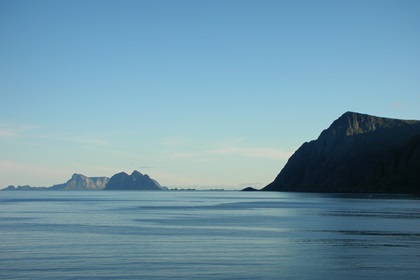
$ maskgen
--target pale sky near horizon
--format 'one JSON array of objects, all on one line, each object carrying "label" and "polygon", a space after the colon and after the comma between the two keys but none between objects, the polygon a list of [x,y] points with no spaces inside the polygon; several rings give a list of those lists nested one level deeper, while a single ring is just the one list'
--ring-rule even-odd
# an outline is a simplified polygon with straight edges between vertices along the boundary
[{"label": "pale sky near horizon", "polygon": [[49,186],[67,181],[74,172],[90,176],[111,176],[117,172],[139,170],[166,186],[222,187],[236,189],[248,186],[261,187],[273,181],[289,157],[303,142],[312,140],[347,110],[379,116],[406,119],[420,119],[420,1],[395,0],[363,1],[144,1],[40,1],[0,0],[0,189],[12,185]]}]

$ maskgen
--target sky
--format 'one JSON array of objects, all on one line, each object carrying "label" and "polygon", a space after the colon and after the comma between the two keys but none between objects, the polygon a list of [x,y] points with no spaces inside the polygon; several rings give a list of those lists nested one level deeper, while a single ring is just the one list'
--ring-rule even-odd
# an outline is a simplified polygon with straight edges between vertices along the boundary
[{"label": "sky", "polygon": [[117,172],[137,170],[150,176],[164,186],[181,187],[239,189],[249,186],[262,187],[273,181],[289,158],[303,143],[317,138],[321,132],[347,110],[385,117],[420,120],[420,1],[396,0],[316,1],[312,0],[288,1],[207,0],[117,1],[97,0],[45,1],[0,0],[0,189],[12,185],[49,186],[67,181],[74,172],[90,176],[111,176]]}]

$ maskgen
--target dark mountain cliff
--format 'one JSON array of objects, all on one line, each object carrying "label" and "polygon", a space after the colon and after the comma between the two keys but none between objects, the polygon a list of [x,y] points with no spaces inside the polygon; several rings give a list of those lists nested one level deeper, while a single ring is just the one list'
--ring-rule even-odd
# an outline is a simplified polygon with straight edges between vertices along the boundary
[{"label": "dark mountain cliff", "polygon": [[327,129],[323,131],[317,139],[302,145],[290,158],[274,181],[262,190],[266,191],[328,192],[397,193],[420,193],[420,121],[384,118],[351,112],[346,112]]},{"label": "dark mountain cliff", "polygon": [[124,172],[119,173],[112,176],[104,190],[162,190],[162,188],[158,182],[152,179],[146,174],[144,175],[137,171],[135,171],[130,175]]}]

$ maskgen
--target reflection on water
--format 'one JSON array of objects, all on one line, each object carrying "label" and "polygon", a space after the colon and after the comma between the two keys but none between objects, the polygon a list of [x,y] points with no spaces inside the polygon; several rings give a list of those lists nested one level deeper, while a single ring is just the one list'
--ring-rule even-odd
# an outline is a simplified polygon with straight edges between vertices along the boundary
[{"label": "reflection on water", "polygon": [[420,261],[420,206],[418,197],[379,195],[352,195],[224,192],[74,192],[40,191],[36,192],[0,192],[0,279],[303,279],[419,279],[418,272]]}]

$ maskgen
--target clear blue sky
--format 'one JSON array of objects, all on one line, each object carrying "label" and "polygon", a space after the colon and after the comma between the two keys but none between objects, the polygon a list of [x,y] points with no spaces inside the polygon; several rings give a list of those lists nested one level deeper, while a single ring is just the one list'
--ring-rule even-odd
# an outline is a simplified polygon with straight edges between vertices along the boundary
[{"label": "clear blue sky", "polygon": [[135,169],[148,174],[165,186],[225,186],[236,189],[248,185],[262,186],[272,182],[291,154],[304,142],[314,139],[337,118],[347,110],[381,116],[408,119],[420,119],[420,1],[365,1],[216,1],[40,1],[0,0],[0,188],[15,185],[47,186],[67,181],[74,172],[90,176],[110,176],[121,171],[130,173]]}]

